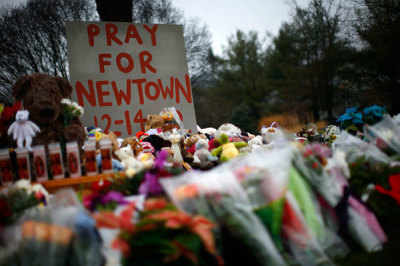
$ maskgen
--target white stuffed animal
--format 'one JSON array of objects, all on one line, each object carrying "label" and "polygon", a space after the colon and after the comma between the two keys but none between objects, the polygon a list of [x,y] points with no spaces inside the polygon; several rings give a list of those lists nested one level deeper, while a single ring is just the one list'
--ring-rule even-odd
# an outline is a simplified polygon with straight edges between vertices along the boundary
[{"label": "white stuffed animal", "polygon": [[269,126],[271,127],[261,129],[261,133],[263,140],[266,144],[272,144],[272,143],[277,141],[282,140],[285,138],[283,132],[279,129],[272,126]]},{"label": "white stuffed animal", "polygon": [[214,137],[214,136],[217,131],[218,130],[212,127],[204,128],[203,129],[201,128],[197,125],[197,129],[199,133],[204,134],[202,135],[208,134],[213,137]]},{"label": "white stuffed animal", "polygon": [[220,138],[223,133],[225,133],[228,137],[229,138],[239,136],[241,135],[241,129],[234,125],[230,123],[223,123],[218,129],[214,136],[216,137],[214,138]]},{"label": "white stuffed animal", "polygon": [[202,163],[212,161],[217,161],[218,159],[218,157],[212,156],[209,150],[208,151],[209,146],[208,141],[204,139],[199,139],[196,143],[196,150],[193,157],[195,163]]},{"label": "white stuffed animal", "polygon": [[125,172],[128,177],[132,177],[133,176],[137,173],[144,169],[144,167],[143,163],[135,158],[134,155],[133,151],[130,145],[126,145],[128,146],[122,147],[116,151],[115,152],[115,153],[118,157],[125,168]]},{"label": "white stuffed animal", "polygon": [[31,146],[33,137],[35,137],[38,132],[40,132],[40,128],[34,123],[33,122],[28,120],[29,116],[29,111],[25,110],[21,110],[16,113],[16,121],[12,123],[8,130],[8,135],[13,135],[13,139],[17,141],[17,145],[19,149],[24,147],[24,140],[25,142],[25,147],[29,149],[30,150],[32,150]]}]

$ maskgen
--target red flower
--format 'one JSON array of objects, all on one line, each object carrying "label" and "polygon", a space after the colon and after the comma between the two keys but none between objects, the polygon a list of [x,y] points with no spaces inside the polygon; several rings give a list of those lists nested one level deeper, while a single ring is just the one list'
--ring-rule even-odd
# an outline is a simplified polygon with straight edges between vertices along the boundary
[{"label": "red flower", "polygon": [[102,178],[102,180],[95,182],[92,183],[91,186],[92,191],[94,192],[103,193],[108,191],[105,191],[109,188],[112,183],[111,182],[111,181],[105,179],[103,180]]},{"label": "red flower", "polygon": [[5,120],[5,121],[9,121],[14,116],[17,111],[21,109],[21,104],[20,102],[16,102],[12,107],[5,107],[2,112],[1,114],[1,118]]},{"label": "red flower", "polygon": [[114,239],[111,245],[114,249],[120,250],[125,258],[130,256],[130,247],[128,243],[124,240],[119,237],[115,239]]},{"label": "red flower", "polygon": [[135,226],[133,223],[133,217],[136,205],[135,202],[131,202],[120,214],[119,216],[118,216],[112,212],[105,212],[95,213],[93,216],[96,222],[97,227],[116,228],[118,228],[129,233],[133,233],[135,230]]},{"label": "red flower", "polygon": [[316,169],[318,166],[318,165],[315,161],[312,165],[312,168]]},{"label": "red flower", "polygon": [[396,200],[399,205],[400,205],[400,174],[398,174],[389,177],[389,182],[391,186],[392,190],[387,190],[382,187],[379,185],[375,185],[376,190],[381,193],[384,194],[391,196],[392,198]]},{"label": "red flower", "polygon": [[3,218],[0,220],[3,220],[4,217],[5,218],[12,216],[13,213],[11,211],[6,200],[2,198],[0,198],[0,217]]},{"label": "red flower", "polygon": [[144,206],[145,211],[161,210],[167,206],[167,203],[165,199],[161,198],[152,198],[154,199],[149,199],[145,201]]}]

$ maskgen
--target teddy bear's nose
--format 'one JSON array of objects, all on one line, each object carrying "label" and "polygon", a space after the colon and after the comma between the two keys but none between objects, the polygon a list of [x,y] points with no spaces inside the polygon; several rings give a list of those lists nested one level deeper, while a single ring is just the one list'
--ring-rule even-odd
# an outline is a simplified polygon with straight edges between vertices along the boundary
[{"label": "teddy bear's nose", "polygon": [[54,110],[50,108],[44,108],[39,111],[39,115],[42,117],[53,117],[54,115]]}]

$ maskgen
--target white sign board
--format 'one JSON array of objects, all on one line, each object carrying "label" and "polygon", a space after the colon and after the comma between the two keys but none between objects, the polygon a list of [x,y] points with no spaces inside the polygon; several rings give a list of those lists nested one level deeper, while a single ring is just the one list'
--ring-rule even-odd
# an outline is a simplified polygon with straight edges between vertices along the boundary
[{"label": "white sign board", "polygon": [[181,117],[183,123],[186,128],[196,132],[196,121],[184,43],[182,25],[137,24],[120,22],[66,22],[66,33],[67,37],[70,81],[73,87],[72,100],[84,107],[84,115],[81,120],[85,126],[98,126],[106,132],[113,131],[119,136],[124,137],[135,135],[139,131],[143,131],[147,114],[158,114],[166,107],[175,107]]}]

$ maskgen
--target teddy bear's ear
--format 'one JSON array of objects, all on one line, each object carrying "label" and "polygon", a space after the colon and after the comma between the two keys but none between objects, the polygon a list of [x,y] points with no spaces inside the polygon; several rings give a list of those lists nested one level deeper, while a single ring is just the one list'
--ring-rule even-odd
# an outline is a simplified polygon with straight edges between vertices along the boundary
[{"label": "teddy bear's ear", "polygon": [[63,97],[67,97],[71,95],[72,91],[72,87],[67,79],[60,77],[55,77],[57,80],[58,85],[61,91]]},{"label": "teddy bear's ear", "polygon": [[19,78],[13,87],[13,94],[14,98],[18,101],[22,100],[23,96],[26,92],[29,87],[30,87],[31,79],[29,76],[24,76],[20,78]]}]

